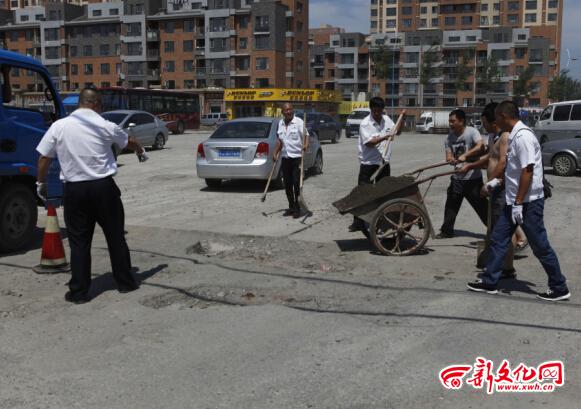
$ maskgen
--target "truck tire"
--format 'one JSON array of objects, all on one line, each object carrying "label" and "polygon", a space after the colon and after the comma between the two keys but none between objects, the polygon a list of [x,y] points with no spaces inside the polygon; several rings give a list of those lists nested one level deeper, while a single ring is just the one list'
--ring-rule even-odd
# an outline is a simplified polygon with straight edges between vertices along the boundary
[{"label": "truck tire", "polygon": [[37,200],[32,190],[23,184],[11,183],[4,186],[0,190],[0,252],[9,252],[18,250],[32,240],[36,226],[38,217]]}]

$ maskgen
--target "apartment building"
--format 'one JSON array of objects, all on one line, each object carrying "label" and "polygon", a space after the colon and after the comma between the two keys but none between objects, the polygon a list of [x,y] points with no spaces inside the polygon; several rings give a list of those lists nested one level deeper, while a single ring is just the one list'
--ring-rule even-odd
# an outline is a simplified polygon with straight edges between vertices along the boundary
[{"label": "apartment building", "polygon": [[[366,37],[363,33],[328,32],[328,43],[325,36],[321,36],[319,32],[312,32],[313,41],[311,47],[311,87],[316,89],[333,90],[339,91],[345,100],[355,100],[359,93],[367,93],[369,85],[369,48],[366,42]],[[325,43],[317,44],[318,40]]]},{"label": "apartment building", "polygon": [[[173,89],[216,87],[231,88],[258,87],[302,88],[308,86],[309,75],[308,56],[308,0],[205,0],[199,1],[179,0],[129,0],[113,2],[85,1],[83,6],[68,2],[52,1],[45,4],[16,8],[10,16],[0,13],[0,42],[3,48],[24,53],[39,59],[47,66],[57,86],[63,91],[76,90],[90,84],[100,86],[161,87]],[[18,73],[13,83],[16,89],[33,89],[32,85]]]},{"label": "apartment building", "polygon": [[[531,106],[543,106],[547,104],[547,91],[549,82],[559,71],[563,0],[371,0],[370,9],[370,46],[373,52],[380,50],[392,61],[388,64],[391,74],[378,78],[373,67],[370,90],[373,95],[386,95],[388,105],[428,107],[480,106],[491,100],[499,100],[505,98],[520,98],[523,104]],[[516,89],[515,84],[519,77],[528,67],[532,67],[533,77],[530,82],[532,90],[525,95]]]}]

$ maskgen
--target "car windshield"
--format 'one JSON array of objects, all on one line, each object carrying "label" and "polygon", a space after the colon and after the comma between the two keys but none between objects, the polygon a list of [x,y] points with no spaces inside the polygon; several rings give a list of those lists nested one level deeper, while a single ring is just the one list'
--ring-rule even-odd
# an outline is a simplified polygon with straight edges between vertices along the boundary
[{"label": "car windshield", "polygon": [[222,125],[212,134],[210,138],[215,139],[266,139],[269,135],[272,123],[268,122],[250,122],[244,121],[242,122],[227,122]]},{"label": "car windshield", "polygon": [[369,112],[365,111],[354,111],[349,115],[348,119],[362,119],[366,118],[369,114]]},{"label": "car windshield", "polygon": [[[313,123],[318,120],[320,119],[320,115],[316,114],[307,114],[306,119],[306,121],[308,124]],[[303,119],[302,117],[301,119]]]},{"label": "car windshield", "polygon": [[120,125],[123,120],[127,117],[127,114],[119,113],[104,113],[103,112],[102,117],[109,121],[110,121],[118,125]]}]

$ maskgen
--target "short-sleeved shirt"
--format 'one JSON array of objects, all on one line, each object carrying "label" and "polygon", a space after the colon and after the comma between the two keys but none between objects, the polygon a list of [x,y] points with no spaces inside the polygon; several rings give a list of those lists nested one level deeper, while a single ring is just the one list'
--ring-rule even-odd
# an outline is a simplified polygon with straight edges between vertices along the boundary
[{"label": "short-sleeved shirt", "polygon": [[514,204],[518,191],[522,170],[530,165],[534,165],[532,184],[524,199],[524,202],[530,202],[544,197],[543,188],[543,174],[541,148],[539,143],[533,131],[520,121],[514,127],[509,137],[509,143],[506,169],[505,174],[506,203],[510,205]]},{"label": "short-sleeved shirt", "polygon": [[107,120],[91,109],[79,108],[68,116],[53,123],[43,137],[36,150],[42,155],[51,158],[58,157],[61,169],[61,180],[68,182],[90,181],[104,178],[116,174],[117,170],[117,164],[113,153],[112,146],[115,142],[120,148],[126,148],[128,141],[128,134],[117,125]]},{"label": "short-sleeved shirt", "polygon": [[281,119],[278,126],[277,135],[282,144],[282,149],[281,154],[283,158],[300,158],[302,154],[303,144],[303,140],[306,132],[307,137],[308,133],[305,128],[303,120],[295,116],[286,126],[284,119]]},{"label": "short-sleeved shirt", "polygon": [[[474,127],[467,126],[462,134],[458,136],[451,130],[445,140],[445,147],[446,151],[451,151],[454,158],[457,159],[462,155],[470,150],[482,140],[480,133]],[[479,169],[469,171],[464,174],[460,173],[454,174],[452,177],[456,179],[463,180],[475,179],[482,178],[482,171]]]},{"label": "short-sleeved shirt", "polygon": [[371,114],[364,118],[360,125],[358,151],[360,163],[364,165],[381,165],[383,161],[388,162],[390,161],[392,152],[392,144],[390,144],[387,152],[382,159],[382,154],[388,141],[383,141],[377,145],[371,146],[366,145],[371,139],[385,133],[389,132],[395,125],[391,119],[386,115],[382,115],[382,120],[378,123]]}]

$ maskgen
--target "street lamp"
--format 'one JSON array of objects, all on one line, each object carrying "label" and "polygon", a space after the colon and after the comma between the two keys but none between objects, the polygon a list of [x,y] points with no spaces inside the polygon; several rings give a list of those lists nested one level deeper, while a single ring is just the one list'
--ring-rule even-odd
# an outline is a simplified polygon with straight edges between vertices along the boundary
[{"label": "street lamp", "polygon": [[392,93],[391,104],[391,117],[394,118],[395,116],[395,108],[394,104],[395,100],[395,51],[397,46],[398,48],[398,35],[397,28],[396,26],[395,35],[395,36],[393,44],[394,46],[392,50],[392,78],[391,89]]},{"label": "street lamp", "polygon": [[576,57],[571,57],[571,54],[569,49],[567,48],[566,50],[568,58],[567,60],[566,69],[568,69],[571,61],[576,61],[579,59]]}]

